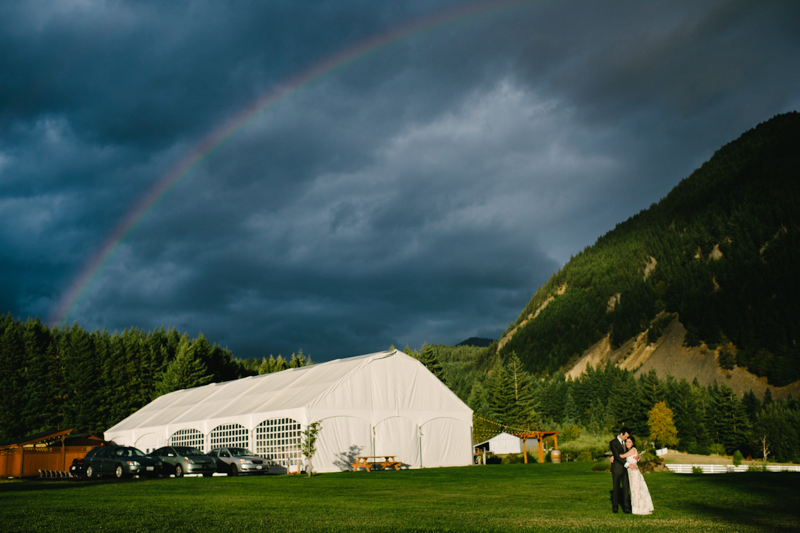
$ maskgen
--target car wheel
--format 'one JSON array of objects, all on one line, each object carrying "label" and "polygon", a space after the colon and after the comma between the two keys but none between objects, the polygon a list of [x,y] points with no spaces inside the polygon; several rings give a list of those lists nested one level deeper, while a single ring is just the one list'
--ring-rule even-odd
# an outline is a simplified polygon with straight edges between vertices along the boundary
[{"label": "car wheel", "polygon": [[230,465],[229,476],[237,476],[238,474],[238,470],[235,464],[232,464]]},{"label": "car wheel", "polygon": [[88,465],[85,472],[86,474],[87,479],[92,479],[96,474],[92,466],[93,465]]},{"label": "car wheel", "polygon": [[122,465],[117,465],[115,471],[115,475],[117,479],[121,479],[125,477],[125,473],[123,469]]},{"label": "car wheel", "polygon": [[182,468],[180,465],[176,465],[175,468],[175,477],[178,478],[183,477],[183,473],[184,473]]}]

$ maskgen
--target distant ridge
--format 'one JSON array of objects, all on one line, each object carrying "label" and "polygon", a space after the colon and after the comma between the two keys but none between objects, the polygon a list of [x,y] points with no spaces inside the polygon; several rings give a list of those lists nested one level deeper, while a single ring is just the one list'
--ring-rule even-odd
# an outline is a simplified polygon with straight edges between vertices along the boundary
[{"label": "distant ridge", "polygon": [[475,337],[471,337],[459,343],[455,346],[463,346],[484,347],[488,347],[496,341],[493,339]]}]

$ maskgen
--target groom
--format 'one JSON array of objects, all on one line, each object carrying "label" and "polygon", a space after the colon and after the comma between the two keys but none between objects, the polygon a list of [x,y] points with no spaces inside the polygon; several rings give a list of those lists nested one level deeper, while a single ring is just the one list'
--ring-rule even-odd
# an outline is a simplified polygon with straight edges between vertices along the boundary
[{"label": "groom", "polygon": [[610,450],[612,454],[611,468],[612,478],[612,511],[617,514],[620,498],[620,489],[622,492],[622,508],[624,513],[631,513],[631,507],[629,491],[629,480],[626,468],[626,460],[619,456],[626,452],[625,440],[629,437],[630,433],[628,427],[623,427],[620,431],[619,435],[610,442]]}]

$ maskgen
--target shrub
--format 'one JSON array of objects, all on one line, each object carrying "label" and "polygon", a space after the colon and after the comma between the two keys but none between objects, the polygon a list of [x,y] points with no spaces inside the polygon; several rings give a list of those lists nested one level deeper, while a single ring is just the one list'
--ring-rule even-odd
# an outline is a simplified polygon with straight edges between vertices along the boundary
[{"label": "shrub", "polygon": [[492,464],[500,464],[502,463],[502,459],[498,456],[494,455],[488,455],[486,459],[486,463],[487,465]]},{"label": "shrub", "polygon": [[583,429],[579,426],[575,425],[571,425],[564,427],[559,435],[559,439],[562,444],[580,438],[583,433]]},{"label": "shrub", "polygon": [[601,460],[601,461],[596,462],[591,468],[592,471],[599,472],[606,472],[610,470],[610,462],[605,460]]},{"label": "shrub", "polygon": [[568,454],[573,457],[578,457],[583,452],[589,452],[592,457],[599,457],[604,455],[609,449],[609,443],[614,436],[610,434],[604,435],[592,435],[584,432],[578,438],[562,443],[560,438],[559,443],[562,454]]},{"label": "shrub", "polygon": [[[524,463],[524,455],[520,453],[521,454],[509,454],[502,458],[502,464],[515,464]],[[533,457],[529,451],[528,454],[528,463],[534,463],[539,461]]]},{"label": "shrub", "polygon": [[721,456],[725,456],[726,455],[726,451],[723,445],[719,443],[713,443],[710,447],[710,453],[712,454],[716,454]]},{"label": "shrub", "polygon": [[[645,452],[640,452],[640,457],[639,462],[647,461],[652,461],[658,459],[655,449],[651,448],[647,448]],[[637,449],[638,451],[638,446]]]},{"label": "shrub", "polygon": [[696,447],[694,452],[692,453],[695,453],[699,455],[710,455],[712,452],[711,448],[708,446],[701,445]]},{"label": "shrub", "polygon": [[734,466],[740,466],[743,460],[743,456],[739,450],[738,450],[734,453],[733,458],[733,462]]},{"label": "shrub", "polygon": [[589,451],[583,451],[577,456],[576,461],[592,461],[593,459],[592,453]]},{"label": "shrub", "polygon": [[695,474],[702,474],[703,472],[700,466],[693,466],[692,469],[692,473]]}]

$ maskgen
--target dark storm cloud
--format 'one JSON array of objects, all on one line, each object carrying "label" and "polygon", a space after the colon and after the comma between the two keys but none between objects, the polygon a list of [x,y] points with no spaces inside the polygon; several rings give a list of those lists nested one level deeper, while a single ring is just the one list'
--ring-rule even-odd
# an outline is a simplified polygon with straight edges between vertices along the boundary
[{"label": "dark storm cloud", "polygon": [[[626,218],[656,201],[725,143],[772,115],[799,107],[798,8],[790,3],[696,2],[656,4],[635,2],[520,2],[433,27],[365,55],[305,86],[259,114],[212,153],[146,214],[94,278],[70,316],[86,328],[175,327],[230,347],[241,358],[303,350],[319,361],[423,341],[454,343],[471,336],[497,336],[525,305],[534,290],[574,254]],[[4,2],[0,8],[0,49],[15,51],[0,55],[0,306],[16,315],[48,317],[82,268],[146,191],[222,124],[295,75],[344,50],[405,24],[464,4],[457,2],[241,2],[223,6],[213,2],[87,2]]]}]

